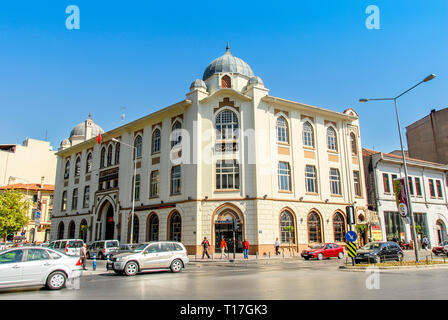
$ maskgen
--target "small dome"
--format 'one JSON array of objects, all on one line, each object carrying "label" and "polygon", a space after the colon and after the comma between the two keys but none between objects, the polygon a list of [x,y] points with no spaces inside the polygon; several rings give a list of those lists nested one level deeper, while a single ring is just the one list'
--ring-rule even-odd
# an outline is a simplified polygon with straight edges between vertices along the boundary
[{"label": "small dome", "polygon": [[190,87],[190,91],[191,90],[195,88],[203,88],[207,90],[207,87],[204,81],[200,79],[195,79],[197,80],[193,81]]},{"label": "small dome", "polygon": [[68,139],[64,139],[61,143],[61,146],[67,146],[68,145],[69,146],[71,144],[69,140]]},{"label": "small dome", "polygon": [[244,75],[248,77],[253,77],[254,74],[250,66],[243,60],[232,55],[230,51],[229,46],[227,46],[225,54],[211,62],[209,66],[206,69],[203,75],[203,80],[207,79],[214,74],[223,72],[238,73]]},{"label": "small dome", "polygon": [[264,84],[261,78],[257,76],[256,76],[249,78],[249,85],[253,85],[258,84],[264,86]]},{"label": "small dome", "polygon": [[89,114],[89,118],[85,121],[81,123],[80,123],[73,128],[70,134],[70,139],[74,136],[85,136],[86,134],[86,124],[89,125],[89,121],[91,123],[92,131],[92,136],[96,136],[100,134],[104,133],[104,130],[99,126],[95,123],[93,121],[91,117],[91,114]]}]

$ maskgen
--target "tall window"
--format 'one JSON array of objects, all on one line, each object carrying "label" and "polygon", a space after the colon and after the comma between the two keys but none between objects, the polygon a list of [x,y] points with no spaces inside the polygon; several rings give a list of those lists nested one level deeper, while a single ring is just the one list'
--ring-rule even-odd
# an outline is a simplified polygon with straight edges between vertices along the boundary
[{"label": "tall window", "polygon": [[170,240],[172,241],[176,241],[180,242],[181,240],[181,218],[179,213],[177,212],[176,212],[171,216],[170,221]]},{"label": "tall window", "polygon": [[67,191],[64,191],[62,195],[61,210],[62,211],[66,211],[67,207]]},{"label": "tall window", "polygon": [[148,231],[149,229],[148,241],[158,241],[159,239],[159,219],[157,215],[158,214],[152,214],[150,217],[149,222],[149,226]]},{"label": "tall window", "polygon": [[239,127],[237,115],[230,110],[225,110],[221,112],[216,116],[216,140],[233,140],[238,138],[238,127]]},{"label": "tall window", "polygon": [[354,187],[355,195],[357,196],[361,196],[361,190],[360,175],[359,171],[353,171],[354,183]]},{"label": "tall window", "polygon": [[337,151],[337,139],[335,130],[331,127],[328,127],[327,132],[327,145],[329,150]]},{"label": "tall window", "polygon": [[86,173],[91,173],[92,171],[93,162],[92,158],[92,154],[90,151],[87,156],[86,165]]},{"label": "tall window", "polygon": [[414,178],[415,180],[416,192],[417,196],[422,196],[422,194],[421,183],[420,178],[416,177]]},{"label": "tall window", "polygon": [[312,193],[316,193],[318,192],[317,185],[317,178],[315,166],[307,165],[305,170],[306,188],[306,192]]},{"label": "tall window", "polygon": [[106,149],[104,146],[101,151],[100,158],[100,168],[104,168],[105,167],[106,155]]},{"label": "tall window", "polygon": [[356,137],[354,133],[351,133],[350,135],[350,139],[351,151],[353,155],[356,155],[357,153],[357,148]]},{"label": "tall window", "polygon": [[223,189],[239,189],[239,165],[236,160],[218,160],[216,164],[216,189],[220,190]]},{"label": "tall window", "polygon": [[68,179],[69,178],[70,168],[70,160],[67,160],[65,166],[64,175],[64,179]]},{"label": "tall window", "polygon": [[430,197],[434,198],[436,197],[435,192],[434,180],[433,179],[429,179],[429,185],[430,193]]},{"label": "tall window", "polygon": [[114,162],[115,164],[119,164],[120,160],[120,149],[121,145],[120,143],[116,143],[115,148],[115,160]]},{"label": "tall window", "polygon": [[277,141],[279,142],[288,143],[289,141],[288,125],[286,119],[282,116],[281,116],[277,118]]},{"label": "tall window", "polygon": [[79,176],[81,172],[81,158],[79,157],[77,157],[75,164],[75,176]]},{"label": "tall window", "polygon": [[314,138],[312,125],[308,122],[305,122],[303,126],[303,142],[304,146],[314,147]]},{"label": "tall window", "polygon": [[342,194],[341,187],[339,170],[334,168],[331,168],[330,171],[330,183],[331,193],[337,195],[338,195]]},{"label": "tall window", "polygon": [[109,145],[107,152],[107,166],[111,166],[112,164],[113,150],[112,145]]},{"label": "tall window", "polygon": [[138,243],[139,241],[139,219],[137,215],[134,215],[133,229],[131,233],[130,227],[131,229],[131,219],[129,219],[129,228],[128,226],[129,234],[128,232],[129,236],[132,232],[133,239],[133,243]]},{"label": "tall window", "polygon": [[159,195],[159,186],[160,182],[159,171],[157,170],[151,172],[150,181],[150,196],[151,198],[160,196]]},{"label": "tall window", "polygon": [[286,191],[291,191],[291,179],[290,168],[289,163],[285,162],[279,162],[278,169],[278,184],[279,190]]},{"label": "tall window", "polygon": [[180,144],[182,139],[182,130],[181,132],[182,127],[181,123],[179,121],[175,121],[175,122],[172,127],[172,136],[171,147],[173,147],[176,145]]},{"label": "tall window", "polygon": [[441,180],[436,180],[437,192],[437,197],[439,198],[443,198],[443,194],[442,189]]},{"label": "tall window", "polygon": [[408,177],[408,182],[411,196],[412,195],[414,195],[414,188],[413,181],[412,177]]},{"label": "tall window", "polygon": [[58,226],[58,240],[63,239],[64,237],[64,223],[61,221]]},{"label": "tall window", "polygon": [[137,135],[137,137],[135,139],[134,144],[136,156],[136,158],[141,158],[142,154],[142,139],[141,135]]},{"label": "tall window", "polygon": [[83,208],[87,208],[89,207],[90,197],[90,186],[85,186],[84,190],[83,207]]},{"label": "tall window", "polygon": [[155,129],[152,135],[152,154],[155,154],[160,152],[161,136],[161,132],[159,128]]},{"label": "tall window", "polygon": [[140,198],[140,174],[137,174],[135,177],[135,185],[134,189],[135,187],[134,196],[134,200],[139,200]]},{"label": "tall window", "polygon": [[72,201],[72,205],[71,209],[74,210],[76,210],[78,205],[78,190],[76,187],[74,190],[73,188]]},{"label": "tall window", "polygon": [[224,75],[221,79],[221,87],[224,88],[231,88],[231,80],[229,76],[228,75]]},{"label": "tall window", "polygon": [[280,230],[281,242],[284,243],[291,243],[295,244],[295,230],[292,231],[292,232],[285,230],[286,228],[291,226],[294,227],[294,222],[293,215],[288,211],[286,210],[281,213],[280,218]]},{"label": "tall window", "polygon": [[385,173],[383,173],[383,183],[384,191],[385,193],[389,193],[391,192],[389,179],[389,175]]},{"label": "tall window", "polygon": [[346,231],[345,224],[345,220],[342,214],[338,212],[334,215],[333,219],[334,237],[334,241],[337,242],[341,242],[345,241],[345,235]]},{"label": "tall window", "polygon": [[322,241],[322,233],[321,220],[319,215],[315,212],[311,212],[308,216],[308,228],[309,242],[314,242],[321,243]]},{"label": "tall window", "polygon": [[73,220],[69,223],[68,232],[68,238],[72,239],[75,238],[75,223]]},{"label": "tall window", "polygon": [[171,170],[171,194],[173,195],[182,193],[181,192],[181,169],[180,165],[176,165],[178,166],[173,166]]}]

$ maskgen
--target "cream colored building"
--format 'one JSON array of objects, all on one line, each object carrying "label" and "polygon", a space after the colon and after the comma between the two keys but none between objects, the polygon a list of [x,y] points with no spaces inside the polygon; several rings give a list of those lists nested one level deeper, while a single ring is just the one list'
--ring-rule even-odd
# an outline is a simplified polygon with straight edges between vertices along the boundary
[{"label": "cream colored building", "polygon": [[[130,240],[133,186],[135,185],[135,213],[134,242],[169,239],[183,241],[190,253],[201,252],[200,245],[204,237],[208,238],[214,251],[223,235],[232,251],[233,241],[229,222],[239,218],[241,226],[236,234],[238,250],[244,237],[250,242],[250,253],[267,254],[274,251],[274,244],[277,237],[281,240],[283,248],[292,245],[297,251],[314,242],[342,242],[346,227],[345,206],[354,204],[358,215],[366,213],[366,200],[359,121],[356,112],[350,108],[342,113],[269,95],[269,91],[247,63],[233,55],[228,48],[224,55],[216,59],[206,68],[202,80],[198,79],[193,82],[184,100],[132,122],[104,133],[100,145],[94,136],[85,136],[85,140],[76,144],[64,142],[58,154],[54,210],[51,235],[52,239],[67,237],[70,229],[76,238],[80,236],[81,225],[88,225],[87,241],[115,238],[124,243]],[[292,233],[285,231],[286,225],[295,227]],[[136,169],[136,177],[134,185],[134,162]]]},{"label": "cream colored building", "polygon": [[54,184],[55,178],[57,158],[55,150],[54,152],[48,141],[44,141],[28,138],[21,145],[13,144],[6,144],[0,145],[0,186],[3,186],[16,183],[40,183],[43,176],[45,183]]}]

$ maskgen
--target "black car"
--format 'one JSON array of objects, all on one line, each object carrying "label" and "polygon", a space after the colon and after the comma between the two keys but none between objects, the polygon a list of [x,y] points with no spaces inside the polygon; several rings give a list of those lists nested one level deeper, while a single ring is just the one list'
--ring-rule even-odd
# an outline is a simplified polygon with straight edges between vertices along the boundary
[{"label": "black car", "polygon": [[402,261],[403,257],[403,252],[400,246],[395,242],[371,242],[362,247],[357,250],[357,255],[355,258],[355,263],[361,263],[366,262],[379,263],[387,261]]}]

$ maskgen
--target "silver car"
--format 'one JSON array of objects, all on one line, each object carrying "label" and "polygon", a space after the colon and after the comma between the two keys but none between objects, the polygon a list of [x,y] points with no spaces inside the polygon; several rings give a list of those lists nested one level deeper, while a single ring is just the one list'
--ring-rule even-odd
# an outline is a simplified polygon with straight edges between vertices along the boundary
[{"label": "silver car", "polygon": [[173,272],[180,272],[189,262],[187,251],[183,244],[179,242],[165,241],[158,242],[152,242],[140,244],[133,252],[119,254],[112,256],[111,267],[117,274],[124,274],[129,276],[133,276],[139,272],[148,271],[153,271],[170,270]]},{"label": "silver car", "polygon": [[82,273],[81,261],[79,257],[71,257],[51,249],[39,247],[27,247],[10,249],[0,253],[0,288],[5,288],[29,286],[46,286],[51,289],[60,289],[65,286],[67,279],[79,278]]}]

